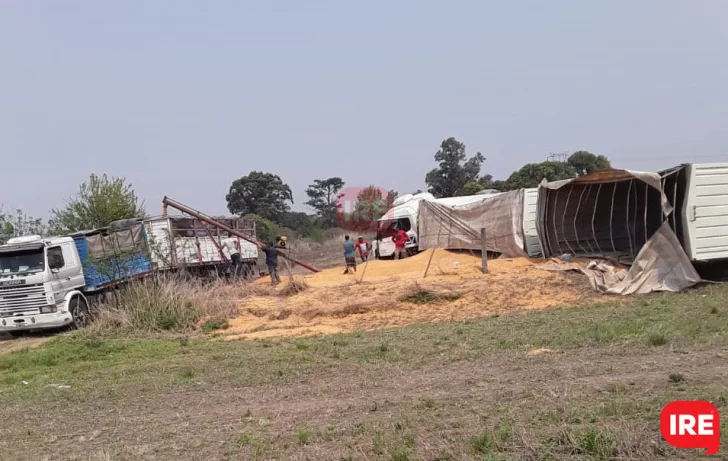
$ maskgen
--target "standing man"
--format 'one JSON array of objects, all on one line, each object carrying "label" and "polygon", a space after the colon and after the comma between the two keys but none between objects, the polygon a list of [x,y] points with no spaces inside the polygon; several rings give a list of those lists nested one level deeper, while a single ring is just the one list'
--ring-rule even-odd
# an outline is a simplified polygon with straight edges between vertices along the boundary
[{"label": "standing man", "polygon": [[378,228],[375,238],[375,241],[373,247],[375,260],[381,259],[380,258],[380,248],[382,237],[382,235],[381,224]]},{"label": "standing man", "polygon": [[402,259],[407,257],[406,244],[409,238],[407,232],[401,229],[398,229],[393,236],[392,239],[395,244],[395,259]]},{"label": "standing man", "polygon": [[270,243],[271,244],[264,245],[262,249],[266,257],[266,263],[271,279],[271,286],[281,282],[277,269],[277,256],[278,258],[277,250],[274,244]]},{"label": "standing man", "polygon": [[368,258],[369,247],[367,242],[364,240],[363,236],[359,236],[356,244],[355,247],[358,251],[362,262],[366,262]]},{"label": "standing man", "polygon": [[349,235],[345,235],[344,249],[345,263],[346,265],[344,274],[352,273],[350,271],[356,272],[355,246],[353,242],[350,239]]},{"label": "standing man", "polygon": [[223,247],[227,249],[229,253],[232,264],[233,270],[233,276],[237,278],[239,270],[241,258],[238,240],[231,235],[230,235],[222,241]]}]

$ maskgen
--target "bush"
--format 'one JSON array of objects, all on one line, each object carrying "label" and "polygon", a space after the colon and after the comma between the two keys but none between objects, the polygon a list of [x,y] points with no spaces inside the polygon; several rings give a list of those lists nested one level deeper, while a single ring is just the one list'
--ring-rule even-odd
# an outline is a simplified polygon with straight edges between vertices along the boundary
[{"label": "bush", "polygon": [[267,244],[271,243],[275,243],[275,237],[284,235],[282,227],[271,221],[254,214],[245,215],[245,218],[253,220],[256,224],[256,234],[257,238]]},{"label": "bush", "polygon": [[225,320],[237,314],[237,296],[230,292],[237,288],[233,285],[227,285],[222,282],[204,285],[200,280],[184,280],[180,277],[161,277],[131,282],[118,290],[100,308],[94,319],[92,328],[111,331],[132,332],[179,332],[195,330],[206,324],[205,330],[209,330],[213,325],[207,324],[211,319],[215,319],[214,326],[222,327]]},{"label": "bush", "polygon": [[320,244],[320,243],[324,243],[326,240],[326,234],[324,230],[320,228],[316,227],[308,229],[308,233],[307,237],[308,237],[313,241]]}]

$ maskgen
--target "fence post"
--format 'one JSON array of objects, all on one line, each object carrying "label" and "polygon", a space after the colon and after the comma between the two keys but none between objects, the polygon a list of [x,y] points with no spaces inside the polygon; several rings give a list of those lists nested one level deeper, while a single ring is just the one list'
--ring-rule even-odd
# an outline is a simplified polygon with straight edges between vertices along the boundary
[{"label": "fence post", "polygon": [[482,271],[484,274],[488,272],[487,261],[487,256],[486,233],[486,228],[481,228],[480,232],[481,242],[481,249],[482,267]]}]

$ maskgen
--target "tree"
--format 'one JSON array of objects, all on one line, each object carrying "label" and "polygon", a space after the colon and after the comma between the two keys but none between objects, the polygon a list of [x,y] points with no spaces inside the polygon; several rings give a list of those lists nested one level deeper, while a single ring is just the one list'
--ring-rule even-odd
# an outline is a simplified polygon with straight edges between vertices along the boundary
[{"label": "tree", "polygon": [[311,233],[313,229],[318,229],[321,227],[320,218],[314,215],[311,215],[304,212],[299,212],[289,211],[284,213],[283,213],[279,219],[278,224],[282,227],[293,230],[300,236],[307,236]]},{"label": "tree", "polygon": [[484,185],[478,181],[470,181],[464,185],[462,191],[462,195],[467,196],[474,195],[481,191],[485,189]]},{"label": "tree", "polygon": [[596,155],[586,151],[576,151],[568,158],[567,163],[572,166],[578,176],[582,176],[592,172],[611,167],[609,160],[604,155]]},{"label": "tree", "polygon": [[309,199],[305,204],[316,210],[317,215],[322,218],[322,225],[327,228],[336,227],[336,211],[337,205],[336,201],[340,191],[344,185],[344,181],[339,177],[332,177],[327,179],[321,180],[316,179],[306,190]]},{"label": "tree", "polygon": [[522,168],[512,173],[505,182],[505,189],[510,190],[514,190],[522,188],[528,188],[537,187],[543,179],[549,181],[554,181],[571,178],[576,176],[576,172],[570,164],[563,162],[549,161],[538,163],[525,164]]},{"label": "tree", "polygon": [[483,155],[479,152],[468,160],[465,151],[465,145],[451,137],[442,142],[440,148],[435,155],[435,159],[440,166],[428,172],[425,179],[429,192],[436,197],[448,197],[462,195],[465,184],[477,180],[479,175],[481,166],[485,159]]},{"label": "tree", "polygon": [[253,214],[271,221],[277,221],[283,213],[289,211],[290,207],[287,202],[294,203],[291,189],[278,175],[257,171],[252,172],[232,182],[226,198],[228,210],[233,214],[244,215]]},{"label": "tree", "polygon": [[113,221],[125,219],[145,217],[144,203],[139,201],[131,185],[127,183],[125,178],[109,177],[105,174],[101,176],[91,174],[88,181],[81,185],[77,194],[69,200],[65,208],[60,210],[53,208],[50,224],[54,232],[65,234],[108,226]]},{"label": "tree", "polygon": [[391,207],[394,201],[398,198],[399,194],[396,190],[389,190],[386,198],[389,205]]},{"label": "tree", "polygon": [[0,245],[6,243],[9,238],[31,235],[39,235],[43,236],[47,235],[48,231],[46,224],[41,219],[26,215],[22,210],[16,209],[14,214],[4,212],[2,206],[0,206]]}]

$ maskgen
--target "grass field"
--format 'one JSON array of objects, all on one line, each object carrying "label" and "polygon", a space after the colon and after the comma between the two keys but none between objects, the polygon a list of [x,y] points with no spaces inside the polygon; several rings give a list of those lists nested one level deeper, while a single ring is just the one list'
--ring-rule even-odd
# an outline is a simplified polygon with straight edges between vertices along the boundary
[{"label": "grass field", "polygon": [[614,299],[614,303],[539,311],[463,322],[420,325],[397,329],[281,341],[222,341],[200,337],[144,337],[128,339],[101,336],[88,330],[53,338],[39,348],[16,351],[0,356],[0,460],[187,460],[263,459],[326,460],[404,460],[695,459],[700,451],[673,449],[663,442],[658,429],[659,412],[667,402],[677,399],[707,399],[725,410],[728,397],[728,286],[712,285],[681,294]]}]

